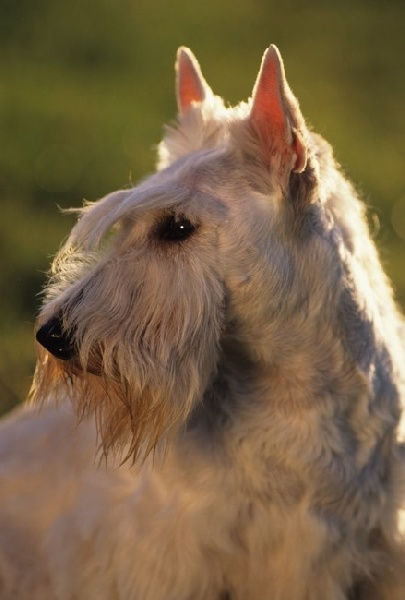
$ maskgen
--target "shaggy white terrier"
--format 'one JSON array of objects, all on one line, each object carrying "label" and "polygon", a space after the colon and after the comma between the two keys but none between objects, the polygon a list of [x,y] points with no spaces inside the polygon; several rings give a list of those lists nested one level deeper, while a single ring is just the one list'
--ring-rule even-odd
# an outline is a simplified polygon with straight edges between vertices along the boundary
[{"label": "shaggy white terrier", "polygon": [[32,394],[43,409],[24,407],[3,421],[0,431],[0,598],[26,600],[403,600],[405,596],[405,564],[400,526],[403,471],[398,429],[404,392],[405,359],[402,323],[366,224],[363,206],[336,166],[329,146],[307,127],[286,80],[280,54],[273,45],[266,51],[250,102],[228,109],[209,89],[191,52],[180,48],[177,65],[179,118],[160,146],[158,171],[134,189],[119,191],[79,211],[81,217],[54,263],[36,336],[41,346]]}]

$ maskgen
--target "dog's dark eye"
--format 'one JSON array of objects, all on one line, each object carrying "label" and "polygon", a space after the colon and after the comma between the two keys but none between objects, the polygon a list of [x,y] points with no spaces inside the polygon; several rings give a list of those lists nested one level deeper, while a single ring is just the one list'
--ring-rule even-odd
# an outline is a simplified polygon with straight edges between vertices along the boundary
[{"label": "dog's dark eye", "polygon": [[186,217],[182,216],[170,215],[163,221],[159,229],[159,235],[160,239],[170,241],[182,241],[187,239],[194,232],[196,228]]}]

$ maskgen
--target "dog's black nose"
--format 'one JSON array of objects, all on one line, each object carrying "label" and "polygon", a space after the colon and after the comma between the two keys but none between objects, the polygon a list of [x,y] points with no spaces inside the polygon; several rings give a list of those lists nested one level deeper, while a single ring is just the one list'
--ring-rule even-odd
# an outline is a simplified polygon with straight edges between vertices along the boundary
[{"label": "dog's black nose", "polygon": [[36,338],[39,343],[53,355],[57,358],[63,360],[68,360],[74,357],[75,353],[73,342],[71,336],[63,328],[61,321],[58,317],[55,317],[40,327],[36,334]]}]

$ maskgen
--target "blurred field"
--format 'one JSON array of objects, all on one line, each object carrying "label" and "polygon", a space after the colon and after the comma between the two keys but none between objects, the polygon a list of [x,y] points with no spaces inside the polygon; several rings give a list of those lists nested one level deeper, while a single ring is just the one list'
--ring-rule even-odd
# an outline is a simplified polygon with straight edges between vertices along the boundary
[{"label": "blurred field", "polygon": [[405,5],[404,1],[350,0],[311,0],[305,3],[295,0],[205,0],[200,3],[169,0],[74,0],[63,3],[50,0],[0,0],[0,267],[0,412],[4,412],[26,397],[34,364],[33,324],[39,301],[38,297],[51,256],[72,226],[72,218],[60,215],[57,207],[79,206],[83,198],[94,199],[116,188],[126,186],[154,169],[153,145],[160,140],[163,124],[175,116],[173,64],[177,46],[186,44],[194,50],[214,91],[233,102],[249,97],[264,48],[275,42],[282,51],[291,85],[310,124],[333,144],[338,158],[370,207],[370,220],[388,272],[395,282],[398,300],[405,306],[405,108]]}]

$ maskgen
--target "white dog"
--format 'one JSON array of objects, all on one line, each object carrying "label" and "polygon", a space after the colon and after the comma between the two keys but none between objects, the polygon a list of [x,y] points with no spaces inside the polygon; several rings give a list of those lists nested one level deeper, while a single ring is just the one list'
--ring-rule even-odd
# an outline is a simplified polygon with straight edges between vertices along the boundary
[{"label": "white dog", "polygon": [[228,109],[209,89],[191,52],[181,48],[178,57],[178,128],[169,129],[161,145],[158,171],[137,187],[115,193],[81,209],[79,221],[55,261],[36,336],[41,346],[32,394],[43,409],[25,407],[4,421],[0,431],[0,598],[26,600],[403,600],[405,596],[405,564],[400,527],[403,469],[399,431],[405,364],[402,323],[367,228],[362,204],[335,165],[329,145],[307,129],[296,100],[286,82],[282,59],[274,45],[266,51],[250,102]]}]

